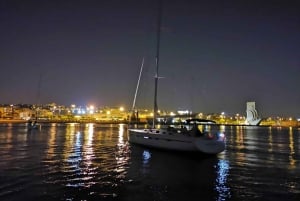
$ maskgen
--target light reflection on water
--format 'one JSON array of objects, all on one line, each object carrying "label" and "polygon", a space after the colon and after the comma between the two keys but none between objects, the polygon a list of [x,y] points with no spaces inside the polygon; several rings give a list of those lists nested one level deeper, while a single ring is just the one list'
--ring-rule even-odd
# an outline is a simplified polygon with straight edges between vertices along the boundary
[{"label": "light reflection on water", "polygon": [[[292,128],[247,127],[221,126],[219,129],[226,134],[226,150],[217,156],[209,158],[183,154],[166,152],[135,146],[128,143],[126,125],[70,124],[44,124],[41,130],[35,130],[27,132],[25,125],[12,125],[0,126],[0,200],[40,200],[44,199],[51,200],[175,200],[276,200],[283,197],[287,200],[292,200],[300,195],[299,150],[300,138],[299,130]],[[216,129],[212,125],[202,128],[209,131]]]},{"label": "light reflection on water", "polygon": [[294,169],[296,168],[295,151],[294,146],[295,146],[294,143],[294,139],[293,130],[290,126],[289,131],[289,147],[290,149],[289,154],[290,152],[289,156],[290,166],[289,168]]},{"label": "light reflection on water", "polygon": [[215,200],[219,201],[229,199],[231,196],[230,187],[229,187],[227,182],[229,173],[229,163],[228,161],[223,159],[219,159],[216,168],[217,174],[215,188],[218,194],[217,199]]},{"label": "light reflection on water", "polygon": [[118,137],[117,149],[117,153],[115,157],[117,165],[114,171],[118,173],[118,179],[122,179],[121,180],[125,179],[126,175],[127,166],[129,158],[129,151],[128,146],[125,140],[125,126],[124,124],[120,124],[119,126]]},{"label": "light reflection on water", "polygon": [[151,157],[151,155],[149,151],[148,150],[144,150],[143,155],[143,164],[148,164]]},{"label": "light reflection on water", "polygon": [[[283,196],[285,200],[295,200],[295,198],[300,196],[300,188],[299,184],[300,180],[300,176],[297,171],[300,167],[299,130],[294,128],[254,127],[236,127],[236,131],[229,133],[227,146],[224,159],[230,160],[230,171],[228,177],[234,182],[230,182],[232,197],[241,197],[245,200],[258,200],[262,199],[267,200],[280,200]],[[286,192],[293,192],[291,194]]]}]

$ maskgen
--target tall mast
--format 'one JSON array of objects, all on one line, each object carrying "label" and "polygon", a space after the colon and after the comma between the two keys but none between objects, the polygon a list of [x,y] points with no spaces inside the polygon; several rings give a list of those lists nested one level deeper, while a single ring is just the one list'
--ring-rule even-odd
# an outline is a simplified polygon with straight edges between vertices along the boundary
[{"label": "tall mast", "polygon": [[36,96],[37,102],[36,101],[37,107],[40,103],[41,88],[42,77],[42,73],[40,73],[38,82],[38,86],[37,97]]},{"label": "tall mast", "polygon": [[41,88],[42,77],[42,73],[40,73],[38,84],[38,89],[37,96],[36,100],[37,99],[36,105],[37,103],[35,110],[35,114],[36,112],[35,117],[37,121],[38,119],[39,112],[38,109],[39,111],[40,102]]},{"label": "tall mast", "polygon": [[160,38],[161,26],[162,8],[162,0],[159,0],[158,11],[157,28],[157,46],[156,53],[156,67],[155,80],[154,97],[154,103],[153,120],[153,128],[155,128],[155,123],[157,116],[158,109],[157,100],[157,94],[158,84],[159,74],[158,69],[159,71],[159,56]]}]

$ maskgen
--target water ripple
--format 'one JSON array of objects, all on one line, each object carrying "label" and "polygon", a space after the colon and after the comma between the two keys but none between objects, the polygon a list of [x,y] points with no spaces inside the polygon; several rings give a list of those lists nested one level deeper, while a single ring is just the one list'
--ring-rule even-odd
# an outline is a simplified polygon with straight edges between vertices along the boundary
[{"label": "water ripple", "polygon": [[0,127],[0,200],[6,201],[15,200],[118,200],[126,201],[145,200],[194,200],[198,199],[209,200],[269,200],[276,201],[283,197],[287,200],[296,200],[300,195],[300,148],[300,135],[298,130],[283,129],[279,130],[261,127],[246,128],[240,127],[224,127],[227,138],[227,144],[225,152],[215,157],[209,158],[159,151],[132,145],[127,142],[126,130],[123,125],[66,124],[45,125],[40,131],[28,132],[20,126]]}]

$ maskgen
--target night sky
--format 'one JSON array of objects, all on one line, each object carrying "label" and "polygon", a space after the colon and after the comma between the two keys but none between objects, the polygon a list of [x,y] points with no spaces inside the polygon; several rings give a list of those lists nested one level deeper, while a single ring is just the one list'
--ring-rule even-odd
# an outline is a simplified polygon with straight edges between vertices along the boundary
[{"label": "night sky", "polygon": [[[137,108],[153,108],[153,99],[158,3],[154,0],[25,0],[0,0],[0,65],[1,69],[0,88],[0,103],[16,104],[55,103],[68,106],[74,104],[83,106],[92,104],[96,106],[123,106],[131,108],[139,73],[143,57],[145,61],[137,101]],[[159,108],[173,111],[187,109],[196,112],[212,113],[245,114],[247,101],[255,101],[258,112],[262,117],[275,116],[300,117],[300,1],[267,0],[229,1],[164,0],[161,33],[159,75],[165,78],[159,80],[158,103]]]}]

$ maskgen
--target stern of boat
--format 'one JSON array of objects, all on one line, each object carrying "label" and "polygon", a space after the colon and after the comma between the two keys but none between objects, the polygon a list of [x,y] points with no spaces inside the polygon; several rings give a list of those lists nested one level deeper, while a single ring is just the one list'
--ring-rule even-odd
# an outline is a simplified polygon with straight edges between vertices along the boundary
[{"label": "stern of boat", "polygon": [[209,135],[201,137],[194,141],[194,144],[197,150],[206,154],[216,154],[220,153],[224,151],[226,147],[226,139],[224,134],[222,132],[221,134],[213,135],[214,136]]}]

